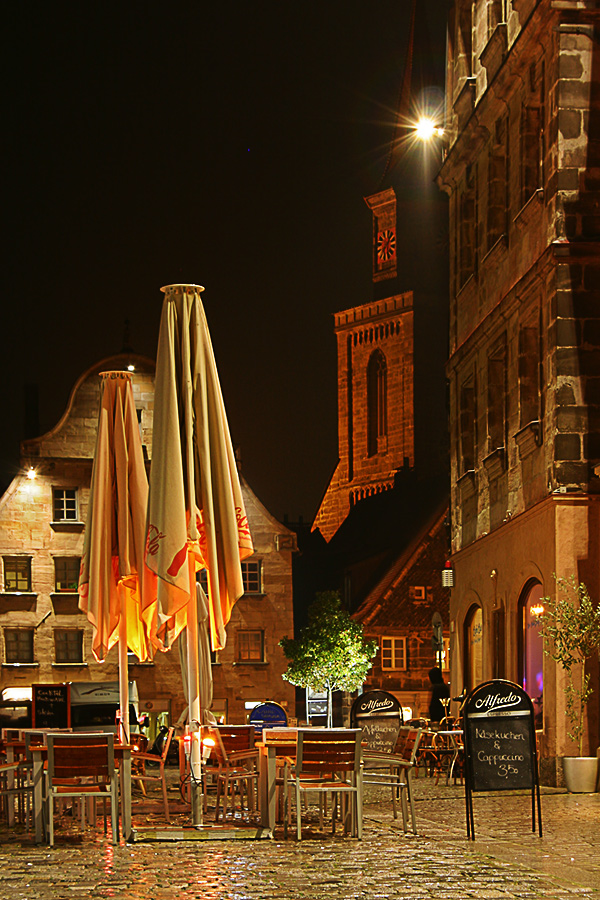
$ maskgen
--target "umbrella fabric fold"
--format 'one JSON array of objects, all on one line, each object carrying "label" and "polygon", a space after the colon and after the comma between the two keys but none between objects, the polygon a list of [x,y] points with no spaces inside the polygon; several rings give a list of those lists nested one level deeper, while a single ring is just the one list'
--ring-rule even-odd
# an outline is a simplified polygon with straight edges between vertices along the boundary
[{"label": "umbrella fabric fold", "polygon": [[109,650],[119,641],[119,620],[123,614],[127,625],[127,645],[142,661],[147,659],[151,648],[142,617],[142,577],[144,566],[145,528],[148,486],[130,377],[127,372],[103,373],[102,393],[79,582],[80,606],[93,626],[92,651],[98,661],[103,663]]},{"label": "umbrella fabric fold", "polygon": [[210,337],[198,286],[175,285],[165,288],[157,354],[152,461],[149,492],[146,544],[146,564],[158,577],[156,600],[143,610],[144,621],[157,646],[167,650],[186,625],[189,599],[196,596],[194,572],[201,568],[208,569],[210,631],[213,650],[224,648],[226,638],[225,629],[234,604],[244,592],[240,562],[252,553],[253,548]]}]

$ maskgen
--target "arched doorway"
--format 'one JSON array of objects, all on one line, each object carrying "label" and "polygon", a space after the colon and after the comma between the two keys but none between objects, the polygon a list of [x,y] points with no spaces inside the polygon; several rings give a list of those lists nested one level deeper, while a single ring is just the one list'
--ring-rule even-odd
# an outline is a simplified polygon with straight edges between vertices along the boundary
[{"label": "arched doorway", "polygon": [[469,691],[483,681],[482,659],[483,637],[483,620],[481,606],[473,605],[466,616],[464,629],[465,639],[465,656],[464,677],[465,688]]},{"label": "arched doorway", "polygon": [[539,617],[543,611],[543,592],[542,585],[537,581],[530,581],[524,588],[519,601],[519,679],[524,689],[531,698],[534,706],[536,728],[543,728],[543,639],[540,633],[539,622]]}]

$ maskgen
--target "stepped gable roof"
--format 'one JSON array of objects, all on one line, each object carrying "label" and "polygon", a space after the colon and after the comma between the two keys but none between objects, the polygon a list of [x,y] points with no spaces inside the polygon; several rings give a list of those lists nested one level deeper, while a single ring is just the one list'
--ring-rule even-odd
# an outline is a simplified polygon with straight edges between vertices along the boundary
[{"label": "stepped gable roof", "polygon": [[333,565],[337,570],[362,568],[363,587],[356,599],[360,605],[406,551],[426,533],[432,518],[436,516],[438,510],[447,508],[448,500],[446,479],[421,480],[413,471],[402,472],[397,477],[394,488],[360,501],[353,508],[328,545],[328,552]]},{"label": "stepped gable roof", "polygon": [[[366,625],[373,624],[399,627],[408,624],[414,627],[427,627],[431,626],[432,606],[444,616],[449,610],[449,589],[441,587],[441,570],[447,554],[447,540],[446,527],[449,503],[445,502],[439,506],[423,527],[417,532],[401,554],[391,563],[372,586],[352,616]],[[409,582],[421,584],[426,588],[431,586],[432,574],[436,578],[433,595],[421,600],[412,596]]]}]

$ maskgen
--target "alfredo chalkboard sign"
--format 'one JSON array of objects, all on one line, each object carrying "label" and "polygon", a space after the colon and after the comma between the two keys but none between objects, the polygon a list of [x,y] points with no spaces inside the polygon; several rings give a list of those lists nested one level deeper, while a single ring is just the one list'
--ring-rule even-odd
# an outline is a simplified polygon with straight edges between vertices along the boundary
[{"label": "alfredo chalkboard sign", "polygon": [[32,684],[32,727],[37,728],[71,728],[70,691],[70,684]]},{"label": "alfredo chalkboard sign", "polygon": [[351,728],[362,728],[362,739],[370,750],[377,750],[392,753],[395,749],[400,727],[403,723],[401,706],[397,698],[384,691],[370,691],[362,694],[354,701],[351,711]]},{"label": "alfredo chalkboard sign", "polygon": [[535,798],[537,793],[537,800],[540,837],[542,833],[541,812],[533,704],[526,692],[518,685],[512,682],[497,679],[477,686],[466,698],[463,710],[464,744],[465,748],[465,784],[467,811],[467,836],[474,840],[474,828],[472,794],[478,792],[522,789],[531,791],[532,805],[532,830],[535,831]]}]

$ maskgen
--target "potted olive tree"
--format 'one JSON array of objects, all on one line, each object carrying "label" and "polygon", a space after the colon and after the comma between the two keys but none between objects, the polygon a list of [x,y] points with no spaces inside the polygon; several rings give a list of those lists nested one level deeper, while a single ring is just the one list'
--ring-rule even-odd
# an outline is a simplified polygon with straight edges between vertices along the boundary
[{"label": "potted olive tree", "polygon": [[598,756],[583,757],[584,717],[586,705],[593,691],[590,685],[590,674],[585,671],[586,661],[598,653],[600,646],[600,604],[594,605],[584,583],[577,584],[574,578],[558,578],[556,596],[543,598],[544,611],[540,618],[541,632],[545,639],[544,652],[560,665],[567,675],[565,690],[565,713],[571,725],[567,735],[577,744],[579,756],[563,757],[563,768],[567,789],[574,792],[593,792],[597,790],[598,772]]}]

